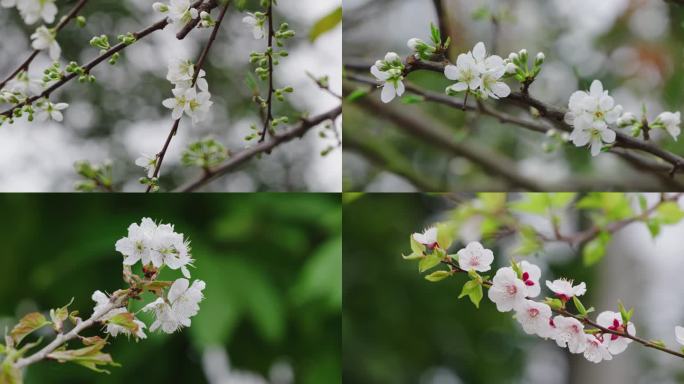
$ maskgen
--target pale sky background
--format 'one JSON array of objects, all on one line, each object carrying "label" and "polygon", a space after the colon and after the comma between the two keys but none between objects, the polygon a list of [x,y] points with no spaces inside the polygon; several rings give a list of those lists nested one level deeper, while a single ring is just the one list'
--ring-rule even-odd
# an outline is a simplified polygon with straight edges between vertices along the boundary
[{"label": "pale sky background", "polygon": [[[21,122],[0,128],[0,191],[73,191],[73,185],[79,179],[73,170],[73,162],[83,160],[99,163],[125,150],[129,158],[114,158],[115,180],[128,179],[124,191],[141,191],[142,187],[136,180],[144,173],[130,177],[133,161],[142,153],[153,154],[158,152],[171,126],[170,113],[160,114],[157,108],[163,99],[170,96],[170,83],[168,89],[159,89],[159,100],[139,100],[137,111],[122,111],[120,118],[111,122],[113,129],[112,137],[82,137],[99,108],[115,108],[122,103],[113,97],[105,101],[105,106],[95,106],[87,101],[73,102],[65,114],[65,123],[28,124]],[[332,109],[339,101],[319,89],[306,75],[306,71],[318,76],[329,75],[332,89],[341,93],[341,45],[342,31],[340,25],[311,44],[307,40],[308,28],[318,19],[339,6],[341,0],[280,0],[278,8],[293,26],[305,25],[307,29],[296,31],[299,37],[288,42],[290,57],[282,61],[276,76],[296,88],[296,93],[289,99],[296,108],[314,115]],[[295,140],[260,160],[256,171],[243,168],[214,182],[210,188],[217,191],[251,192],[261,182],[275,181],[285,183],[284,175],[294,178],[287,183],[301,190],[329,192],[341,191],[341,152],[338,148],[325,158],[319,155],[332,141],[319,139],[316,128],[300,141]],[[175,39],[173,27],[150,35],[125,50],[121,60],[128,66],[99,65],[93,72],[101,86],[131,91],[131,97],[135,97],[135,86],[149,74],[165,77],[169,60],[174,57],[196,58],[208,36],[209,30],[195,31],[181,42]],[[253,120],[233,119],[229,122],[212,120],[192,128],[185,120],[167,155],[162,172],[171,170],[165,166],[179,164],[181,151],[188,143],[211,133],[234,151],[245,146],[244,139]],[[255,41],[247,27],[241,21],[243,15],[231,10],[208,59],[216,66],[247,63],[249,52],[262,48],[263,40]],[[24,32],[3,22],[9,19],[18,20],[17,10],[0,8],[0,35],[4,36],[0,51],[0,71],[3,77],[16,65],[16,58],[27,56],[29,38]],[[115,26],[106,18],[91,18],[86,29],[82,31],[84,47],[92,35],[106,32],[112,34],[138,30],[159,19],[148,2],[126,0],[126,6],[142,15],[140,20],[120,19]],[[50,62],[42,53],[34,62],[31,72],[38,75]],[[196,171],[179,172],[178,184],[197,176]],[[80,63],[92,59],[95,50],[86,49]],[[213,116],[224,109],[214,97]],[[222,86],[209,78],[210,91]],[[86,87],[73,81],[64,88]],[[284,171],[283,163],[298,171]],[[236,90],[246,95],[247,89]],[[57,92],[53,100],[60,100]],[[135,69],[127,72],[124,68]]]}]

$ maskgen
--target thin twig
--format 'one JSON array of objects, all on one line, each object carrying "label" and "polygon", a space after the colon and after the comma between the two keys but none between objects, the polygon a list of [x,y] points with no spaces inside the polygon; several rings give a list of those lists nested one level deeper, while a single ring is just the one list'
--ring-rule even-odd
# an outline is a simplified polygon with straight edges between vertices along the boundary
[{"label": "thin twig", "polygon": [[312,118],[302,120],[298,125],[283,133],[274,135],[271,140],[259,143],[253,147],[241,151],[235,154],[227,161],[217,168],[209,170],[198,179],[178,188],[175,192],[192,192],[204,186],[210,182],[232,171],[249,160],[261,154],[269,152],[280,145],[302,136],[312,128],[326,121],[336,119],[342,112],[342,107],[338,106],[330,111]]},{"label": "thin twig", "polygon": [[259,143],[261,143],[265,140],[266,135],[269,131],[269,126],[273,119],[272,111],[274,87],[274,78],[273,49],[274,51],[273,42],[275,32],[273,24],[273,1],[269,0],[267,12],[268,22],[268,38],[267,42],[268,46],[267,49],[269,53],[268,56],[268,92],[266,104],[267,104],[263,128],[260,136]]},{"label": "thin twig", "polygon": [[[0,83],[0,89],[4,88],[5,85],[22,71],[28,71],[30,65],[40,52],[40,50],[35,49],[26,60],[22,63],[5,79]],[[86,4],[88,0],[79,0],[79,2],[71,9],[67,15],[62,18],[55,28],[55,34],[62,30],[71,20],[76,18],[78,14],[81,10]]]},{"label": "thin twig", "polygon": [[[192,86],[195,85],[200,72],[208,56],[209,51],[215,41],[221,24],[224,18],[231,1],[227,1],[222,10],[215,24],[209,39],[198,59],[195,68],[192,81]],[[178,130],[181,118],[175,120],[160,152],[156,154],[157,159],[152,178],[158,178],[160,174],[162,164],[171,142]],[[152,191],[152,185],[148,185],[146,189],[146,194]]]}]

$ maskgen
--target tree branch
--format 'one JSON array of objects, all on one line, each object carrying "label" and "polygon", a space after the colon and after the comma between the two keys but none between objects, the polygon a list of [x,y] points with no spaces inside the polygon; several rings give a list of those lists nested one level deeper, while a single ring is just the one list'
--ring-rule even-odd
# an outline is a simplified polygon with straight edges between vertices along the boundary
[{"label": "tree branch", "polygon": [[[431,144],[455,155],[469,160],[477,164],[486,171],[499,176],[513,185],[519,188],[534,190],[545,190],[546,188],[535,181],[521,174],[514,166],[512,160],[471,142],[467,144],[456,141],[448,128],[436,122],[426,123],[424,118],[412,111],[399,110],[372,99],[366,99],[364,103],[359,103],[358,106],[393,122],[410,134],[421,138]],[[345,87],[345,94],[352,91],[350,87]]]},{"label": "tree branch", "polygon": [[[28,71],[30,65],[40,52],[40,50],[35,49],[26,60],[22,63],[6,78],[0,83],[0,90],[3,89],[6,84],[15,77],[22,71]],[[55,34],[62,30],[70,21],[76,18],[78,14],[81,10],[86,4],[88,0],[79,0],[77,4],[71,9],[67,15],[62,18],[55,28]]]},{"label": "tree branch", "polygon": [[268,87],[267,104],[265,113],[263,129],[260,136],[259,143],[264,142],[270,124],[273,119],[272,108],[273,104],[274,82],[273,45],[273,40],[275,33],[273,23],[273,1],[269,0],[267,12],[268,22],[268,33],[267,48],[270,53],[268,55]]},{"label": "tree branch", "polygon": [[[66,75],[61,79],[48,88],[39,95],[29,98],[24,101],[13,106],[0,114],[10,118],[15,110],[31,104],[37,100],[43,98],[47,98],[56,90],[63,86],[70,81],[79,76],[77,73],[71,73]],[[95,67],[109,58],[116,53],[125,49],[128,45],[122,43],[118,43],[105,52],[88,63],[83,67],[88,74]],[[138,41],[152,33],[164,29],[168,24],[168,20],[165,18],[148,27],[132,34]],[[197,0],[191,7],[196,7],[203,2],[202,0]]]},{"label": "tree branch", "polygon": [[312,128],[328,120],[335,120],[342,112],[342,107],[338,106],[330,111],[312,118],[302,120],[298,125],[283,133],[274,135],[271,140],[259,143],[253,147],[243,150],[233,155],[230,159],[220,166],[214,169],[207,170],[203,176],[198,179],[180,187],[175,190],[177,192],[192,192],[204,186],[210,182],[232,171],[254,157],[264,153],[268,153],[280,145],[302,136]]},{"label": "tree branch", "polygon": [[[222,9],[216,24],[215,24],[209,39],[196,63],[195,70],[192,81],[192,86],[194,86],[205,62],[209,52],[215,40],[230,3],[228,0]],[[181,118],[175,120],[160,152],[156,154],[157,159],[152,178],[158,178],[160,174],[162,164],[171,142],[178,130]],[[152,184],[147,186],[146,193],[152,192]]]}]

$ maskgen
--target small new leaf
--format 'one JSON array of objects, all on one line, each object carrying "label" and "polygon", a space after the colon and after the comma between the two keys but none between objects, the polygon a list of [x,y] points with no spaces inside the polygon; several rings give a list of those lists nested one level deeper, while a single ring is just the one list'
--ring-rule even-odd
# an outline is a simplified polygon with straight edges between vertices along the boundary
[{"label": "small new leaf", "polygon": [[442,270],[440,271],[436,271],[426,276],[425,275],[425,279],[431,282],[438,282],[450,276],[451,276],[451,272]]},{"label": "small new leaf", "polygon": [[476,280],[471,280],[466,282],[463,287],[461,293],[458,298],[460,299],[465,296],[468,296],[473,304],[479,309],[479,304],[483,297],[483,292],[482,285]]},{"label": "small new leaf", "polygon": [[109,374],[109,371],[100,368],[100,366],[119,366],[119,364],[115,363],[110,355],[101,351],[107,343],[104,339],[95,340],[95,339],[91,337],[93,344],[79,349],[70,350],[62,349],[54,351],[46,356],[61,363],[70,362],[83,366],[94,371]]},{"label": "small new leaf", "polygon": [[24,337],[37,330],[47,325],[52,324],[42,314],[37,312],[33,312],[28,314],[21,319],[18,324],[14,327],[10,333],[10,335],[15,342],[15,345],[18,345],[24,338]]},{"label": "small new leaf", "polygon": [[419,265],[419,270],[421,273],[426,271],[440,264],[441,260],[441,258],[436,254],[432,254],[424,257],[420,260]]},{"label": "small new leaf", "polygon": [[74,298],[72,298],[70,302],[64,306],[60,308],[55,309],[51,309],[49,312],[53,327],[57,332],[61,332],[63,328],[63,324],[66,319],[69,318],[69,312],[68,308],[73,302]]},{"label": "small new leaf", "polygon": [[586,317],[586,316],[588,312],[587,310],[579,299],[575,296],[573,296],[573,302],[576,308],[581,315]]}]

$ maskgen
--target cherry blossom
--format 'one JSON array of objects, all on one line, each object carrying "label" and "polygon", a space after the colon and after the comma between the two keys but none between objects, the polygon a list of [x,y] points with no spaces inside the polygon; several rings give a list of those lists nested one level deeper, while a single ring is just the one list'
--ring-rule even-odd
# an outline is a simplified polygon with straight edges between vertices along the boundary
[{"label": "cherry blossom", "polygon": [[402,96],[405,91],[405,87],[402,81],[403,79],[403,71],[404,67],[400,57],[395,52],[388,52],[386,55],[384,60],[377,61],[370,69],[371,74],[376,77],[377,80],[383,83],[382,86],[381,99],[384,103],[388,103],[398,96]]},{"label": "cherry blossom", "polygon": [[539,267],[533,264],[526,261],[521,261],[520,266],[522,273],[521,279],[525,286],[525,297],[536,297],[541,293],[541,288],[539,282],[541,275],[541,271]]},{"label": "cherry blossom", "polygon": [[[128,336],[134,335],[136,339],[145,339],[146,337],[144,332],[145,324],[141,321],[135,318],[133,319],[133,323],[138,326],[136,332],[133,334],[131,329],[108,321],[118,315],[129,312],[124,308],[115,308],[104,314],[99,320],[107,325],[105,327],[105,332],[111,334],[114,338],[120,334]],[[96,304],[94,308],[93,313],[100,311],[110,303],[110,298],[104,293],[98,290],[92,294],[92,299]]]},{"label": "cherry blossom", "polygon": [[544,337],[549,337],[552,331],[550,323],[552,312],[550,307],[546,304],[526,299],[516,308],[516,320],[520,323],[527,334],[535,334]]},{"label": "cherry blossom", "polygon": [[38,122],[44,122],[48,120],[53,120],[59,122],[63,121],[63,115],[61,111],[68,108],[69,104],[65,103],[60,103],[54,104],[46,100],[42,100],[38,102],[37,101],[36,105],[38,112],[35,117]]},{"label": "cherry blossom", "polygon": [[200,280],[196,280],[190,285],[188,280],[183,278],[175,280],[168,292],[166,300],[161,297],[144,307],[143,311],[147,312],[151,311],[155,313],[156,319],[150,327],[150,331],[154,331],[161,328],[164,333],[173,333],[179,330],[183,327],[189,327],[191,324],[191,317],[195,316],[199,309],[199,304],[204,298],[202,292],[206,286],[204,282]]},{"label": "cherry blossom", "polygon": [[554,338],[559,347],[567,347],[571,353],[581,353],[586,349],[587,341],[584,331],[584,327],[582,323],[574,318],[559,315],[553,318],[553,321],[555,328]]},{"label": "cherry blossom", "polygon": [[681,130],[680,126],[681,122],[681,116],[680,112],[673,113],[671,112],[662,112],[656,119],[654,125],[661,126],[672,136],[674,140],[677,140],[679,135],[681,134]]},{"label": "cherry blossom", "polygon": [[485,272],[491,269],[491,264],[494,260],[494,256],[492,251],[483,247],[479,242],[471,242],[464,248],[458,251],[458,263],[460,268],[466,271],[473,270],[480,272]]},{"label": "cherry blossom", "polygon": [[247,13],[247,15],[241,20],[246,24],[251,27],[254,38],[258,40],[265,37],[264,25],[264,21],[265,21],[264,17],[258,17],[253,13]]},{"label": "cherry blossom", "polygon": [[142,154],[142,156],[136,159],[135,162],[136,165],[145,169],[147,177],[152,177],[154,173],[157,163],[157,156]]},{"label": "cherry blossom", "polygon": [[497,310],[501,312],[506,312],[510,311],[523,303],[525,298],[525,285],[517,276],[514,270],[510,267],[505,267],[498,270],[492,281],[492,285],[488,292],[489,299],[496,304]]},{"label": "cherry blossom", "polygon": [[612,360],[612,356],[608,350],[606,343],[605,338],[597,335],[585,334],[586,340],[586,348],[584,351],[584,357],[589,361],[594,363],[598,363],[604,360]]},{"label": "cherry blossom", "polygon": [[[636,335],[636,330],[632,322],[625,325],[619,312],[605,311],[597,316],[596,321],[598,324],[613,331],[625,333],[625,332],[631,335]],[[609,352],[614,355],[623,352],[632,341],[631,339],[613,334],[604,334],[603,336],[606,340],[607,347]]]},{"label": "cherry blossom", "polygon": [[582,296],[586,291],[586,284],[583,282],[577,285],[573,286],[573,281],[561,278],[562,279],[557,279],[552,282],[550,281],[546,281],[547,286],[557,297],[566,302],[571,299],[575,296]]},{"label": "cherry blossom", "polygon": [[447,65],[444,70],[444,73],[447,79],[456,81],[458,82],[448,87],[446,91],[459,92],[470,90],[477,90],[482,85],[481,70],[470,52],[468,53],[460,54],[457,59],[456,65]]},{"label": "cherry blossom", "polygon": [[49,29],[44,26],[39,26],[36,30],[31,36],[32,42],[32,47],[37,50],[41,50],[48,49],[49,53],[49,57],[54,61],[59,60],[61,53],[61,49],[60,45],[56,42],[56,35],[54,31]]},{"label": "cherry blossom", "polygon": [[684,327],[678,326],[676,326],[675,329],[675,336],[676,340],[679,344],[684,345]]},{"label": "cherry blossom", "polygon": [[412,236],[415,241],[426,246],[430,249],[433,249],[439,246],[437,242],[437,237],[438,231],[436,227],[431,227],[427,229],[422,233],[414,233]]}]

